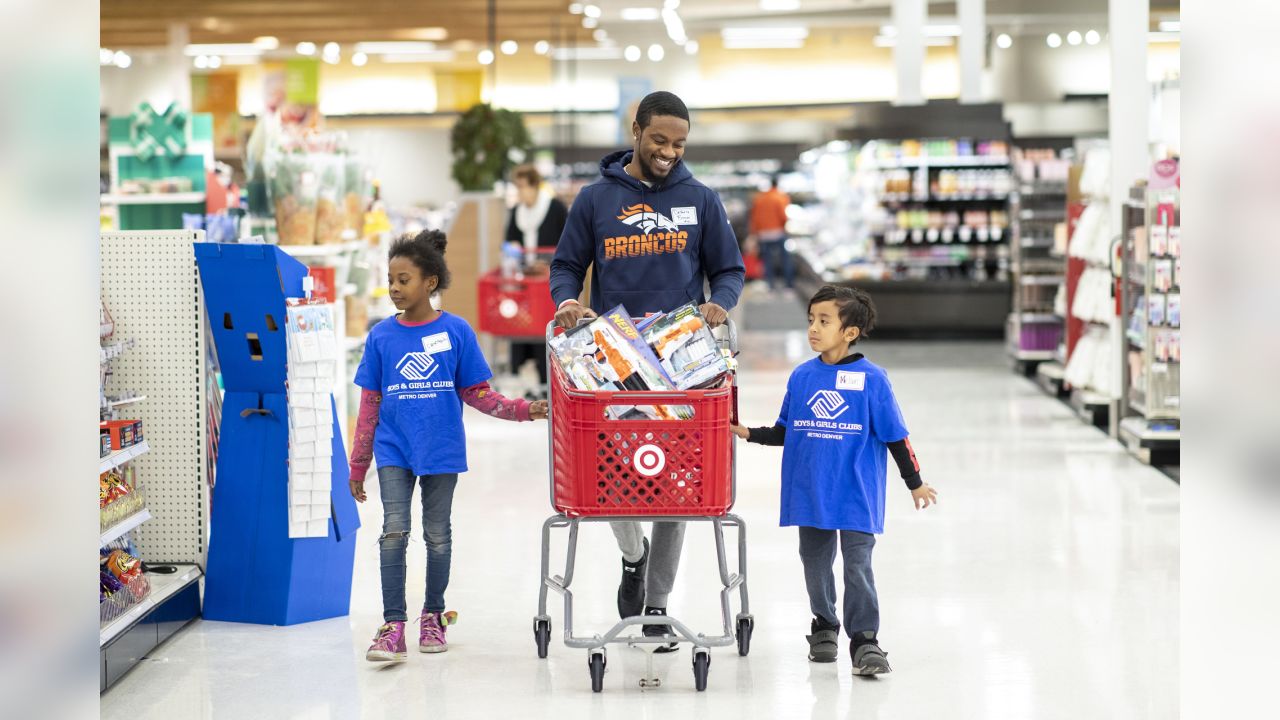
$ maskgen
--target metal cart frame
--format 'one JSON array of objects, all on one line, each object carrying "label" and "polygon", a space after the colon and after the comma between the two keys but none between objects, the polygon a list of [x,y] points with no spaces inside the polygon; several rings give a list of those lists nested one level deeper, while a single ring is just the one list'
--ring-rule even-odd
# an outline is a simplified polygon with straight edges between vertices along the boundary
[{"label": "metal cart frame", "polygon": [[[705,691],[710,662],[710,648],[737,644],[739,656],[748,655],[755,618],[750,614],[747,581],[746,523],[739,516],[729,513],[719,516],[681,515],[616,515],[573,517],[557,512],[543,523],[541,545],[541,579],[537,614],[532,624],[539,658],[547,658],[552,624],[547,609],[548,590],[554,590],[564,598],[564,642],[567,647],[588,650],[588,666],[594,692],[601,692],[607,663],[606,645],[625,644],[647,651],[647,675],[638,682],[641,688],[657,688],[662,684],[653,671],[653,652],[658,646],[684,642],[692,643],[695,686],[698,691]],[[712,522],[721,584],[720,599],[722,623],[719,634],[697,633],[676,618],[669,616],[633,616],[621,619],[603,634],[576,636],[573,629],[573,594],[570,589],[575,569],[579,528],[582,522],[665,521],[690,522]],[[552,529],[568,528],[568,539],[564,575],[551,575],[550,546]],[[725,549],[725,526],[737,528],[738,572],[730,572]],[[652,636],[623,634],[628,628],[647,625],[670,625],[674,635]],[[554,403],[548,403],[548,455],[554,476],[553,424]],[[643,393],[644,400],[677,402],[683,397],[678,393],[654,391]],[[726,323],[727,339],[721,340],[735,356],[738,350],[736,330],[731,320]],[[730,507],[736,499],[736,450],[731,448],[730,484]],[[735,589],[740,592],[741,610],[736,616],[732,615],[730,596]],[[556,327],[553,320],[547,327],[549,372],[555,372],[550,355],[550,343]],[[555,509],[554,481],[549,486],[549,501]]]}]

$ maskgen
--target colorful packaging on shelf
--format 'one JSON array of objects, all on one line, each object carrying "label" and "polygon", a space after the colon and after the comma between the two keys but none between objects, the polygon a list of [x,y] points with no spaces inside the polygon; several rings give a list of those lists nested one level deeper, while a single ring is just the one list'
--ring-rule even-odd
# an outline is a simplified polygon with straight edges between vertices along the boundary
[{"label": "colorful packaging on shelf", "polygon": [[1148,303],[1148,318],[1149,326],[1153,327],[1162,326],[1165,322],[1165,316],[1166,304],[1164,295],[1155,294],[1150,296]]},{"label": "colorful packaging on shelf", "polygon": [[1180,327],[1180,294],[1175,293],[1168,295],[1166,303],[1166,313],[1168,325],[1175,328]]},{"label": "colorful packaging on shelf", "polygon": [[100,430],[100,458],[106,458],[112,451],[111,434],[104,428]]},{"label": "colorful packaging on shelf", "polygon": [[1170,340],[1170,331],[1166,329],[1159,329],[1154,334],[1154,341],[1153,356],[1156,362],[1168,362],[1170,356],[1169,352]]},{"label": "colorful packaging on shelf", "polygon": [[[630,319],[624,307],[618,306],[585,326],[581,326],[552,339],[551,348],[556,359],[573,385],[582,390],[644,391],[677,389],[665,375],[658,360]],[[638,406],[634,408],[620,406],[609,409],[612,419],[624,419],[636,412],[653,419],[680,419],[692,416],[692,409],[682,406]]]},{"label": "colorful packaging on shelf", "polygon": [[1170,332],[1168,344],[1168,354],[1170,362],[1180,362],[1181,358],[1181,351],[1180,330],[1174,330]]},{"label": "colorful packaging on shelf", "polygon": [[142,425],[140,421],[134,420],[114,420],[100,423],[100,430],[106,431],[109,436],[112,450],[117,451],[136,445],[143,441]]},{"label": "colorful packaging on shelf", "polygon": [[713,385],[732,369],[733,360],[721,352],[715,339],[696,306],[692,302],[644,323],[642,335],[656,355],[666,376],[681,390],[701,388]]}]

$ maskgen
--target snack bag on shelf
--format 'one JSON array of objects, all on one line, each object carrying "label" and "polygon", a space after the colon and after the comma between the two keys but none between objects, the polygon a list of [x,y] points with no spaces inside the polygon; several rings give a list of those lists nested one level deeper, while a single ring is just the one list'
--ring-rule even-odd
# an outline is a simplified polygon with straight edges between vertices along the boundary
[{"label": "snack bag on shelf", "polygon": [[342,242],[342,235],[347,226],[345,196],[346,169],[344,160],[341,156],[330,153],[312,155],[312,161],[318,174],[318,183],[316,207],[316,244],[338,244]]},{"label": "snack bag on shelf", "polygon": [[721,352],[715,339],[696,306],[690,303],[646,323],[642,332],[645,340],[656,354],[665,374],[679,389],[686,390],[714,386],[733,366],[733,361]]},{"label": "snack bag on shelf", "polygon": [[310,245],[316,242],[317,203],[319,188],[319,180],[309,154],[300,148],[279,147],[270,149],[264,157],[264,168],[267,178],[268,197],[274,209],[280,245]]},{"label": "snack bag on shelf", "polygon": [[343,156],[345,179],[343,201],[345,212],[345,228],[359,235],[363,234],[365,209],[372,198],[370,169],[357,157],[349,154]]}]

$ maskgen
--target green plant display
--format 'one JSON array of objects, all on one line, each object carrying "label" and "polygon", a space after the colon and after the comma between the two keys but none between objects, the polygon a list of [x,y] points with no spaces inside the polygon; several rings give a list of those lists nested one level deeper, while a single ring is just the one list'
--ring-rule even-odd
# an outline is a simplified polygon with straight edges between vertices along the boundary
[{"label": "green plant display", "polygon": [[492,189],[495,182],[503,178],[508,167],[518,162],[511,156],[526,157],[532,146],[532,139],[519,112],[494,108],[488,104],[477,104],[463,114],[454,125],[451,136],[453,159],[452,176],[465,191],[483,191]]}]

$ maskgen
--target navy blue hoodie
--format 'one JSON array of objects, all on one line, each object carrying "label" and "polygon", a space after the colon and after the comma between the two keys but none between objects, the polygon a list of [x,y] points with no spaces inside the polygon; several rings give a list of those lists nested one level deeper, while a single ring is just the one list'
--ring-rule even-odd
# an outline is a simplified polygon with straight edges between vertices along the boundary
[{"label": "navy blue hoodie", "polygon": [[588,266],[593,266],[590,306],[600,314],[622,303],[633,316],[668,311],[690,302],[705,303],[704,279],[710,281],[711,301],[728,310],[736,305],[744,284],[745,270],[739,247],[718,194],[693,178],[683,161],[675,163],[664,183],[650,188],[624,171],[633,153],[627,150],[610,154],[600,161],[602,178],[583,188],[572,206],[550,270],[550,290],[557,306],[580,295]]}]

